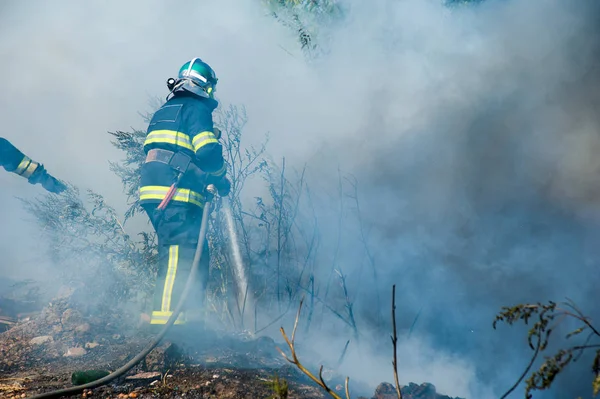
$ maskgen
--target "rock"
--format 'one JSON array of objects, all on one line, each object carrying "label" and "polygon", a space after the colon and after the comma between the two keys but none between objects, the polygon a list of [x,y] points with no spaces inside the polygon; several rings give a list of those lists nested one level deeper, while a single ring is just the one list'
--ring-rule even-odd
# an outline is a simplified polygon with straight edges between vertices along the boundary
[{"label": "rock", "polygon": [[50,336],[40,336],[33,338],[28,342],[32,345],[40,345],[48,342],[52,342],[53,340],[54,339]]},{"label": "rock", "polygon": [[162,345],[152,350],[145,358],[145,371],[162,371],[174,365],[183,358],[182,351],[176,345],[169,342],[167,342]]},{"label": "rock", "polygon": [[56,296],[55,299],[66,299],[70,297],[75,291],[75,287],[65,286],[61,286],[58,291]]},{"label": "rock", "polygon": [[158,378],[162,377],[160,372],[142,372],[144,373],[139,373],[135,375],[126,377],[126,380],[146,380],[151,379]]},{"label": "rock", "polygon": [[68,309],[63,312],[61,318],[61,322],[63,329],[67,330],[74,330],[78,326],[82,324],[82,318],[81,314],[77,311],[73,309]]},{"label": "rock", "polygon": [[75,332],[80,334],[84,334],[88,332],[89,332],[90,328],[91,328],[89,323],[84,323],[79,325],[75,328]]},{"label": "rock", "polygon": [[92,349],[98,346],[100,346],[100,344],[96,342],[89,342],[85,344],[85,348],[88,349]]},{"label": "rock", "polygon": [[392,384],[384,382],[385,383],[381,383],[376,389],[374,398],[372,399],[397,399],[397,395],[395,387]]},{"label": "rock", "polygon": [[414,383],[410,383],[409,385],[402,388],[403,398],[408,399],[435,399],[442,398],[444,397],[437,394],[435,386],[429,383],[424,383],[420,385]]},{"label": "rock", "polygon": [[43,317],[42,319],[44,324],[51,326],[60,325],[60,316],[51,308],[46,308],[42,313]]},{"label": "rock", "polygon": [[85,355],[87,352],[84,348],[80,347],[75,347],[73,348],[69,348],[64,356],[67,357],[79,357]]}]

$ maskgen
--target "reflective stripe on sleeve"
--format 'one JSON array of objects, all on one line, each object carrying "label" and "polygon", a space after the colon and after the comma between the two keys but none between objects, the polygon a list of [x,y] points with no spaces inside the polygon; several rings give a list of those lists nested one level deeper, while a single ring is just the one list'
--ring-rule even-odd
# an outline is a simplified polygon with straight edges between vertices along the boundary
[{"label": "reflective stripe on sleeve", "polygon": [[227,164],[224,162],[222,167],[216,171],[208,173],[210,174],[208,175],[217,176],[219,177],[222,176],[226,173],[227,169]]},{"label": "reflective stripe on sleeve", "polygon": [[192,140],[193,148],[194,146],[194,151],[198,151],[200,149],[204,146],[211,143],[218,143],[218,141],[215,136],[213,132],[207,131],[206,131],[195,135]]},{"label": "reflective stripe on sleeve", "polygon": [[25,178],[29,178],[35,171],[38,167],[40,165],[36,162],[31,160],[29,157],[25,156],[18,166],[14,172],[15,173]]}]

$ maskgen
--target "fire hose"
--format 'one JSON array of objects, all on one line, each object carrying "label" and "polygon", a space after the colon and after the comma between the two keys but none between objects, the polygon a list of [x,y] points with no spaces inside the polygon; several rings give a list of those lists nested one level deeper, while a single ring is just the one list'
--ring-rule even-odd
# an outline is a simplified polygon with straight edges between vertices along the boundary
[{"label": "fire hose", "polygon": [[207,190],[211,195],[206,200],[203,212],[199,236],[191,271],[180,299],[174,311],[163,328],[150,344],[127,363],[123,366],[106,376],[97,380],[81,385],[76,386],[44,393],[32,396],[26,399],[57,399],[64,396],[69,396],[81,393],[85,390],[100,387],[117,378],[123,375],[145,358],[159,343],[174,323],[182,310],[197,274],[204,245],[208,224],[208,218],[211,212],[212,198],[216,193],[216,188],[212,185],[208,185]]}]

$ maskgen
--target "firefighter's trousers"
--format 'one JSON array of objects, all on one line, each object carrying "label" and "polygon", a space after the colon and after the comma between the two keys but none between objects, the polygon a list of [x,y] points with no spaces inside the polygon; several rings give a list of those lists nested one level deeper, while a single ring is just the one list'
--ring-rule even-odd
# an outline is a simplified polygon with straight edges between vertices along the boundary
[{"label": "firefighter's trousers", "polygon": [[[145,204],[144,208],[150,219],[157,235],[159,248],[159,264],[153,300],[152,310],[150,323],[154,325],[165,325],[178,303],[185,286],[191,270],[197,245],[202,218],[202,208],[192,204],[171,201],[162,213],[156,212],[156,205]],[[200,311],[204,305],[209,274],[209,256],[208,241],[205,239],[200,263],[197,278],[187,298],[186,303],[175,324],[185,324],[186,318],[190,311]]]}]

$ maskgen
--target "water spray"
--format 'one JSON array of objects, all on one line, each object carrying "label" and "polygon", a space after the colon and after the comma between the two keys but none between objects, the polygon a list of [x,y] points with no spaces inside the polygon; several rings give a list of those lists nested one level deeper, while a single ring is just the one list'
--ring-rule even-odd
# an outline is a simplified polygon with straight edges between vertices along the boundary
[{"label": "water spray", "polygon": [[248,280],[242,259],[237,233],[235,227],[230,201],[226,198],[224,199],[222,209],[223,209],[226,221],[227,229],[229,235],[230,247],[233,259],[234,273],[238,289],[238,303],[240,311],[240,315],[242,320],[248,303],[252,303],[253,299],[248,287],[249,287]]}]

